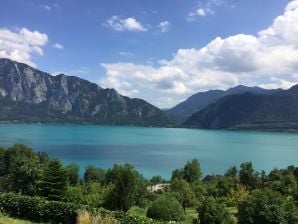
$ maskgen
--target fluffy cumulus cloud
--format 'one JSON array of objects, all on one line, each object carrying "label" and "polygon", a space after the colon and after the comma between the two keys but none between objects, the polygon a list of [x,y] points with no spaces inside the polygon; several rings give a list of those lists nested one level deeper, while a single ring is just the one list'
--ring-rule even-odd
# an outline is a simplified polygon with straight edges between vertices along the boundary
[{"label": "fluffy cumulus cloud", "polygon": [[175,54],[172,59],[160,61],[157,65],[142,65],[131,63],[123,63],[101,64],[106,70],[106,75],[100,80],[100,84],[106,87],[113,87],[117,89],[122,93],[134,97],[141,97],[163,108],[171,106],[188,96],[196,92],[211,89],[225,89],[240,84],[261,86],[267,88],[287,88],[298,81],[298,0],[289,3],[285,9],[283,15],[277,17],[269,27],[261,31],[256,35],[251,35],[239,34],[225,38],[217,37],[205,46],[199,49],[179,49]]},{"label": "fluffy cumulus cloud", "polygon": [[17,31],[13,31],[6,29],[0,29],[0,58],[9,58],[21,62],[26,63],[32,66],[37,66],[31,61],[32,54],[43,55],[43,51],[42,47],[48,43],[48,37],[45,33],[41,33],[37,31],[31,31],[26,28],[23,28]]},{"label": "fluffy cumulus cloud", "polygon": [[139,31],[146,32],[147,30],[147,29],[142,23],[138,21],[134,18],[130,17],[128,18],[122,19],[118,16],[112,16],[111,18],[106,21],[103,25],[116,31]]}]

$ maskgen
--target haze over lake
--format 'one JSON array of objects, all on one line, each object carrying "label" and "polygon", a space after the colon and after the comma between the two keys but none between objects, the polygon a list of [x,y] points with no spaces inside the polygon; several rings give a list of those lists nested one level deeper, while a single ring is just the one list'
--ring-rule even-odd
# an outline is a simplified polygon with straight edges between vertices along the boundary
[{"label": "haze over lake", "polygon": [[183,167],[187,160],[194,158],[199,158],[204,175],[215,173],[216,174],[223,174],[231,165],[239,165],[243,162],[252,161],[255,169],[267,171],[275,167],[280,168],[298,164],[298,134],[288,133],[223,131],[188,129],[160,128],[152,128],[117,126],[75,125],[49,125],[27,124],[2,124],[0,127],[0,138],[1,146],[9,146],[15,143],[22,143],[31,147],[35,150],[47,152],[51,156],[55,156],[63,160],[65,164],[72,162],[78,163],[81,167],[82,174],[85,166],[89,164],[104,168],[112,167],[114,163],[132,163],[145,177],[149,178],[154,175],[161,175],[165,178],[170,178],[172,170]]}]

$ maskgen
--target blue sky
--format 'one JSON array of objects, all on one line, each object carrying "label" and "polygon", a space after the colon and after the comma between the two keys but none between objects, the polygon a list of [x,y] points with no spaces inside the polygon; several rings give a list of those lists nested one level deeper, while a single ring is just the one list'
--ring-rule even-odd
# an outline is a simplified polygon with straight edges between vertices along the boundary
[{"label": "blue sky", "polygon": [[53,74],[62,73],[78,76],[96,83],[104,87],[117,89],[120,93],[133,97],[143,98],[153,104],[164,108],[172,106],[194,93],[211,89],[224,89],[240,84],[261,86],[266,88],[287,87],[297,82],[298,78],[298,52],[298,42],[295,37],[298,32],[298,1],[268,0],[209,0],[201,1],[179,0],[108,0],[88,0],[84,1],[74,0],[2,0],[0,11],[0,57],[6,57],[26,63]]}]

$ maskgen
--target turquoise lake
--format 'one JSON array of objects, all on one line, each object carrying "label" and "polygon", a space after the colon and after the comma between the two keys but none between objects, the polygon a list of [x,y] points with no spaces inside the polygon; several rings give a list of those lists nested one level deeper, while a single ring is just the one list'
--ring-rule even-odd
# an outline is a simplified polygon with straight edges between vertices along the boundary
[{"label": "turquoise lake", "polygon": [[23,143],[38,151],[43,151],[62,160],[66,164],[76,161],[81,167],[82,174],[86,165],[91,164],[104,168],[112,167],[114,163],[130,163],[147,178],[157,175],[161,175],[165,178],[170,178],[172,170],[183,167],[186,162],[194,157],[199,159],[204,175],[211,174],[222,174],[232,165],[239,165],[246,161],[252,161],[255,169],[259,171],[263,170],[268,171],[274,167],[285,168],[289,165],[298,165],[298,134],[286,133],[227,131],[199,130],[195,129],[152,128],[113,126],[79,125],[49,125],[27,124],[1,124],[0,129],[0,146],[9,146],[15,143]]}]

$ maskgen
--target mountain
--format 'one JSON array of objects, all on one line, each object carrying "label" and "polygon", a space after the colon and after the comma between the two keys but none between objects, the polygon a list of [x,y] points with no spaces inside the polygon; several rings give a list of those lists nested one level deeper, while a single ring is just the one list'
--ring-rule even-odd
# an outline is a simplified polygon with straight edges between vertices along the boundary
[{"label": "mountain", "polygon": [[247,92],[258,94],[272,94],[281,90],[279,89],[273,90],[269,90],[263,89],[259,87],[248,87],[240,85],[233,88],[231,88],[225,91],[219,90],[212,90],[204,92],[200,92],[193,95],[183,102],[180,103],[174,107],[170,109],[165,111],[171,120],[175,121],[176,123],[181,124],[194,113],[199,111],[204,108],[208,105],[217,101],[221,98],[228,95],[235,94],[239,94]]},{"label": "mountain", "polygon": [[49,123],[53,122],[62,123],[85,123],[108,124],[155,126],[165,126],[170,124],[169,120],[164,112],[141,99],[132,99],[121,95],[113,89],[104,89],[95,84],[74,76],[67,76],[62,74],[57,76],[53,76],[49,74],[33,68],[27,65],[6,59],[0,59],[0,122],[42,122]]},{"label": "mountain", "polygon": [[280,91],[273,94],[255,94],[246,92],[246,93],[234,95],[229,95],[224,97],[200,111],[192,115],[184,124],[187,126],[211,129],[251,129],[274,130],[298,130],[298,86],[294,86],[288,90]]}]

